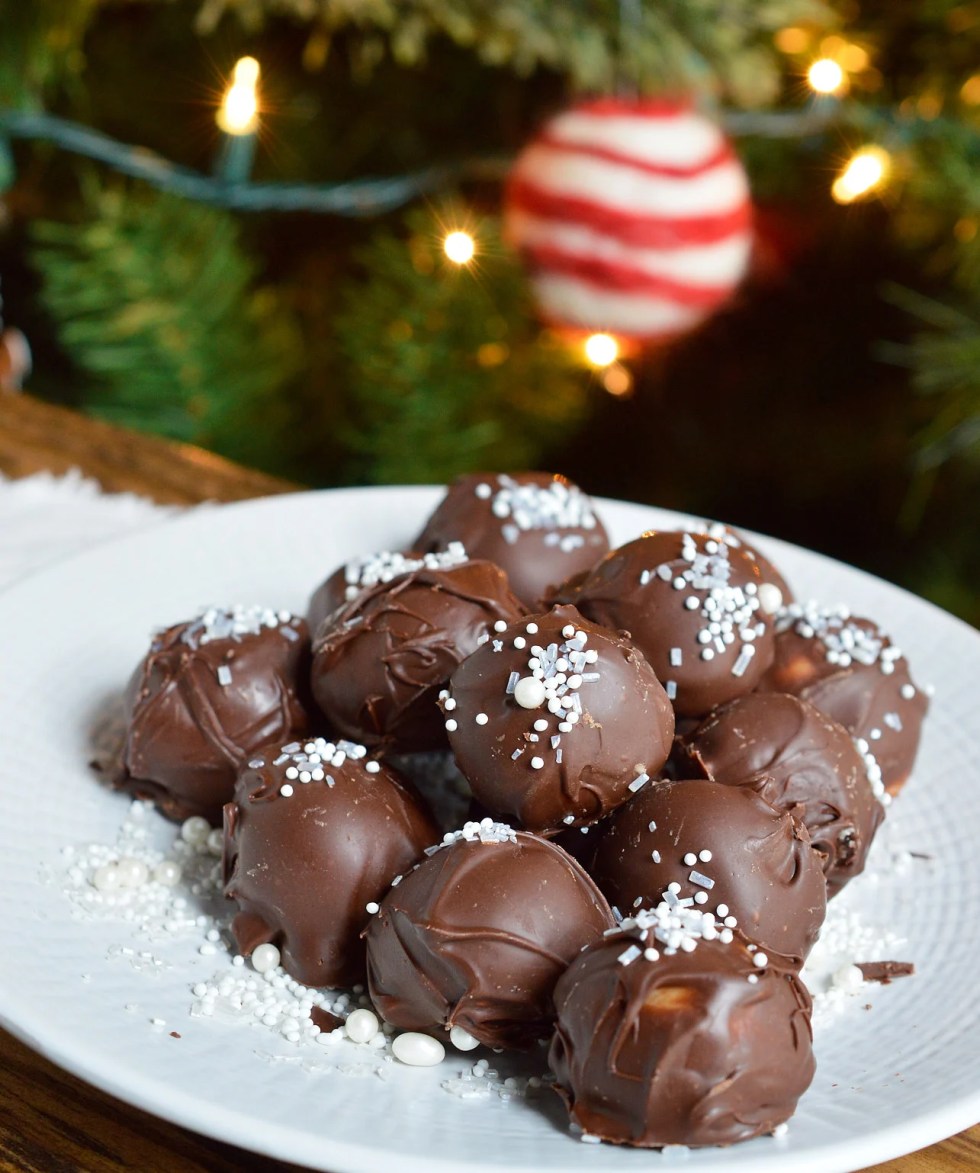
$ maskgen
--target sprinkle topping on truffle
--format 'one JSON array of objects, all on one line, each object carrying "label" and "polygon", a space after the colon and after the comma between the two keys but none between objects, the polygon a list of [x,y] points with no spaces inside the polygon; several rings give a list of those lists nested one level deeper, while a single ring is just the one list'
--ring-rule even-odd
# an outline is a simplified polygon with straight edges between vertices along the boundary
[{"label": "sprinkle topping on truffle", "polygon": [[285,625],[295,624],[296,618],[287,610],[276,611],[259,605],[247,607],[239,603],[229,607],[205,606],[187,625],[181,636],[181,641],[194,649],[214,640],[231,639],[237,640],[244,636],[260,634],[263,628],[275,629],[283,625],[283,635],[293,629]]},{"label": "sprinkle topping on truffle", "polygon": [[388,582],[399,576],[421,569],[442,570],[457,566],[469,560],[463,545],[460,541],[452,541],[444,551],[426,554],[419,558],[409,557],[400,552],[382,551],[353,559],[346,564],[344,569],[346,586],[345,595],[348,601],[354,599],[363,589]]}]

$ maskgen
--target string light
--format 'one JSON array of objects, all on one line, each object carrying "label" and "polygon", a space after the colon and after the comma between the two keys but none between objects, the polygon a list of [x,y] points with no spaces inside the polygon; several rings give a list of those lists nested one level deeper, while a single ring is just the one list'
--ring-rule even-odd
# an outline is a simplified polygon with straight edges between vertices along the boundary
[{"label": "string light", "polygon": [[464,231],[452,231],[446,237],[443,244],[445,254],[449,260],[459,265],[466,265],[475,256],[475,242],[472,236]]},{"label": "string light", "polygon": [[618,398],[628,398],[633,392],[633,377],[630,371],[619,362],[614,362],[606,368],[602,375],[602,383],[605,390],[611,395]]},{"label": "string light", "polygon": [[807,73],[807,82],[816,93],[824,95],[834,95],[842,92],[847,87],[847,76],[839,63],[831,58],[824,57],[813,62]]},{"label": "string light", "polygon": [[227,134],[237,136],[255,133],[258,123],[258,81],[261,67],[254,57],[243,57],[234,66],[232,83],[226,91],[216,117],[219,128]]},{"label": "string light", "polygon": [[589,336],[584,343],[585,356],[593,366],[599,368],[608,367],[616,361],[619,355],[619,344],[614,337],[606,333],[596,333]]},{"label": "string light", "polygon": [[876,146],[869,146],[863,148],[852,156],[844,170],[835,180],[831,188],[832,196],[838,203],[848,204],[874,191],[884,183],[890,171],[891,159],[885,150]]}]

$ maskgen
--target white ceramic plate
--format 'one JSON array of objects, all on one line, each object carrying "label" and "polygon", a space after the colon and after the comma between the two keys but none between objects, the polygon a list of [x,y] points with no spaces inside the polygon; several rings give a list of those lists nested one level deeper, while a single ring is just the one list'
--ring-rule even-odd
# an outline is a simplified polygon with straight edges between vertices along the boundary
[{"label": "white ceramic plate", "polygon": [[[461,1101],[442,1090],[441,1081],[473,1060],[449,1056],[442,1069],[386,1068],[387,1079],[311,1071],[296,1047],[262,1030],[189,1017],[189,986],[214,972],[216,959],[200,957],[195,940],[176,943],[170,968],[153,977],[106,958],[113,944],[125,939],[119,926],[74,919],[60,883],[64,845],[113,841],[128,801],[97,786],[86,766],[91,723],[104,697],[117,691],[145,650],[150,629],[186,617],[201,603],[261,602],[302,611],[310,590],[341,561],[360,552],[406,544],[439,497],[430,489],[377,489],[302,494],[201,511],[105,545],[26,580],[0,596],[0,793],[0,888],[5,898],[6,947],[0,951],[0,1022],[55,1062],[121,1098],[179,1124],[278,1158],[343,1173],[391,1167],[401,1170],[640,1170],[679,1157],[578,1143],[570,1137],[554,1095],[533,1102]],[[934,1142],[980,1119],[980,1057],[975,990],[980,967],[980,727],[980,635],[925,602],[855,570],[783,543],[762,540],[800,595],[841,602],[879,619],[909,656],[917,680],[937,688],[915,777],[889,817],[892,839],[935,857],[935,864],[853,885],[847,897],[879,925],[891,924],[906,940],[898,957],[914,961],[918,976],[872,991],[873,1010],[851,1007],[817,1036],[818,1073],[784,1139],[763,1138],[731,1149],[692,1151],[680,1159],[696,1170],[853,1170]],[[686,519],[646,507],[608,502],[601,507],[616,544],[649,527],[683,525]],[[149,1026],[150,1016],[166,1019],[165,1031]]]}]

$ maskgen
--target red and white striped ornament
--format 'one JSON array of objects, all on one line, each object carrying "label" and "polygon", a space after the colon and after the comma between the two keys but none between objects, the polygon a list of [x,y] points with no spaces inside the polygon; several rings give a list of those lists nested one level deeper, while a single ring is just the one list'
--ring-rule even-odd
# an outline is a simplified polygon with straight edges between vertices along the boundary
[{"label": "red and white striped ornament", "polygon": [[607,331],[621,337],[648,340],[682,333],[709,315],[728,298],[747,270],[752,240],[750,194],[746,175],[736,154],[718,126],[685,103],[665,100],[626,101],[610,98],[580,104],[554,117],[520,154],[508,180],[505,202],[505,233],[526,259],[542,315],[553,323],[577,329]]}]

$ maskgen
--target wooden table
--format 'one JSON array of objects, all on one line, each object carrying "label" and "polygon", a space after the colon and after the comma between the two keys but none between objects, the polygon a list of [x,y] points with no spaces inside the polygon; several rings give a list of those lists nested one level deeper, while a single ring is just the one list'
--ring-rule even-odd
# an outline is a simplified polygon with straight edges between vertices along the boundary
[{"label": "wooden table", "polygon": [[[265,1173],[298,1169],[194,1134],[117,1101],[59,1069],[9,1035],[0,1030],[0,1169],[45,1173],[134,1169],[146,1173],[173,1173],[180,1170],[261,1170]],[[235,465],[201,450],[122,430],[37,401],[25,395],[0,395],[0,472],[17,477],[44,470],[60,473],[76,466],[111,491],[130,490],[162,503],[192,503],[204,500],[232,501],[289,491],[299,487]],[[874,1167],[873,1173],[948,1173],[980,1170],[980,1124],[962,1134],[914,1154]]]}]

